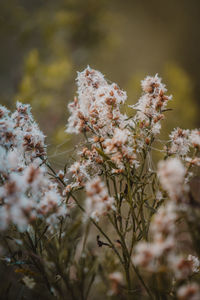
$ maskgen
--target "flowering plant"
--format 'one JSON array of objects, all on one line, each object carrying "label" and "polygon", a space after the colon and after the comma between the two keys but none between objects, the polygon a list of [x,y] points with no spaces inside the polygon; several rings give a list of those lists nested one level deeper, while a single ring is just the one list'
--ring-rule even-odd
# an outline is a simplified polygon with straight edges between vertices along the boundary
[{"label": "flowering plant", "polygon": [[[172,99],[158,75],[147,77],[141,83],[143,94],[136,104],[129,107],[137,113],[128,116],[122,112],[127,96],[116,84],[108,82],[100,72],[88,67],[77,76],[78,94],[69,105],[70,115],[66,131],[71,134],[82,134],[83,138],[77,150],[75,162],[59,171],[55,171],[46,153],[45,137],[34,120],[30,111],[30,106],[17,103],[17,110],[12,114],[4,107],[0,107],[0,177],[1,181],[0,198],[1,262],[15,274],[10,287],[17,281],[19,292],[28,293],[30,298],[37,294],[48,299],[102,299],[102,295],[114,299],[189,299],[194,300],[200,298],[199,274],[200,236],[198,189],[199,180],[197,174],[200,163],[200,130],[173,129],[168,141],[163,143],[159,138],[162,122],[168,109],[167,105]],[[158,169],[153,164],[154,154],[158,149],[153,145],[160,142],[162,146],[163,160],[158,163]],[[1,291],[5,297],[12,294],[12,288]]]}]

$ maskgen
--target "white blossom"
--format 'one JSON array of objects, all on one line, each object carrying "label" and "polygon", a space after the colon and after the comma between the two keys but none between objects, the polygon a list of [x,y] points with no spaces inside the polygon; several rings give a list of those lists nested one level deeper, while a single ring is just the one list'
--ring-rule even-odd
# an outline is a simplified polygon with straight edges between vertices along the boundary
[{"label": "white blossom", "polygon": [[173,199],[177,199],[178,198],[182,195],[184,183],[184,180],[186,172],[184,167],[180,160],[177,158],[170,158],[165,161],[160,161],[158,165],[158,175],[161,183],[164,189],[168,192],[169,196]]},{"label": "white blossom", "polygon": [[114,198],[109,196],[106,188],[104,182],[101,181],[100,177],[96,177],[91,180],[91,181],[87,182],[86,187],[86,192],[87,196],[86,200],[85,205],[86,214],[95,220],[98,221],[100,216],[105,215],[111,210],[115,210],[114,203]]},{"label": "white blossom", "polygon": [[199,271],[200,266],[200,262],[198,258],[199,257],[197,257],[193,255],[189,254],[187,260],[192,262],[192,270],[194,273],[198,273]]},{"label": "white blossom", "polygon": [[195,282],[192,282],[182,286],[178,289],[177,295],[179,300],[199,300],[200,298],[200,289],[199,285]]}]

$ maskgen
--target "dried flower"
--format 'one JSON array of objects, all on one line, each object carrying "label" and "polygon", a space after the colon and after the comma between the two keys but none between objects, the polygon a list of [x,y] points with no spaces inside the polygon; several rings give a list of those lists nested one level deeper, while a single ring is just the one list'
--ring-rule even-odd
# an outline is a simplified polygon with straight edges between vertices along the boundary
[{"label": "dried flower", "polygon": [[199,300],[200,296],[200,289],[198,284],[194,282],[186,285],[181,286],[178,290],[177,295],[179,300]]},{"label": "dried flower", "polygon": [[114,198],[109,196],[106,188],[104,182],[101,181],[100,177],[97,177],[91,180],[92,181],[87,182],[86,187],[87,198],[86,199],[85,207],[87,215],[94,219],[98,221],[100,216],[107,214],[110,210],[115,209],[114,204]]},{"label": "dried flower", "polygon": [[117,272],[114,272],[110,274],[109,273],[109,278],[111,282],[111,292],[110,290],[109,295],[118,295],[120,292],[120,288],[122,287],[123,283],[123,276],[121,272],[115,271]]},{"label": "dried flower", "polygon": [[164,161],[159,162],[158,167],[158,175],[161,183],[163,187],[168,193],[171,198],[177,200],[180,198],[183,192],[184,188],[184,182],[185,174],[186,172],[184,167],[180,160],[177,158],[171,158]]}]

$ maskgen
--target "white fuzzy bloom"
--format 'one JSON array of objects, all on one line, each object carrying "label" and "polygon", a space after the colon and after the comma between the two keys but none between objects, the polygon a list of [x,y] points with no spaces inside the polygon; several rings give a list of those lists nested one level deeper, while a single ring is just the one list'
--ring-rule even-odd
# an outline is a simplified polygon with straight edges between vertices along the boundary
[{"label": "white fuzzy bloom", "polygon": [[145,268],[150,271],[154,271],[156,267],[155,262],[155,257],[154,250],[151,243],[141,242],[137,244],[135,248],[135,252],[136,252],[132,259],[134,264],[137,266],[139,266]]},{"label": "white fuzzy bloom", "polygon": [[127,143],[129,136],[130,133],[129,132],[127,129],[122,129],[116,128],[114,131],[114,132],[113,136],[112,141],[114,145],[121,146]]},{"label": "white fuzzy bloom", "polygon": [[163,199],[163,195],[161,191],[159,189],[156,194],[156,197],[157,201],[161,201]]},{"label": "white fuzzy bloom", "polygon": [[[198,157],[193,158],[189,157],[186,157],[185,160],[186,162],[192,165],[196,165],[196,166],[200,167],[200,158]],[[193,175],[192,173],[191,175]]]},{"label": "white fuzzy bloom", "polygon": [[161,78],[158,77],[158,73],[153,77],[147,76],[141,83],[142,88],[144,93],[135,105],[129,106],[138,111],[134,119],[136,122],[140,124],[141,129],[148,130],[155,135],[159,133],[161,128],[160,119],[161,121],[164,117],[163,113],[169,100],[171,100],[171,96],[166,96],[165,93],[167,91],[164,84],[161,82]]},{"label": "white fuzzy bloom", "polygon": [[200,147],[200,130],[198,129],[193,129],[195,130],[191,130],[189,137],[190,143],[191,143],[193,147]]},{"label": "white fuzzy bloom", "polygon": [[120,293],[120,288],[123,284],[123,276],[121,272],[116,271],[114,272],[110,274],[109,273],[109,278],[111,285],[111,289],[108,293],[108,296],[111,296],[116,295]]},{"label": "white fuzzy bloom", "polygon": [[162,88],[163,92],[166,92],[167,91],[164,84],[162,84],[161,80],[162,79],[158,77],[158,75],[157,73],[154,77],[148,76],[143,80],[141,81],[141,85],[144,92],[147,93],[154,93],[155,88],[159,87]]},{"label": "white fuzzy bloom", "polygon": [[121,284],[123,283],[123,276],[121,272],[115,271],[117,272],[114,272],[110,274],[109,275],[109,279],[116,282],[116,283]]},{"label": "white fuzzy bloom", "polygon": [[10,111],[8,111],[5,107],[1,106],[0,107],[0,145],[8,149],[12,146],[16,144],[16,137],[14,129],[14,123],[10,116]]},{"label": "white fuzzy bloom", "polygon": [[1,201],[0,210],[0,230],[6,230],[10,223],[16,225],[19,231],[23,231],[37,218],[42,218],[53,227],[58,223],[58,217],[66,215],[66,207],[63,203],[62,199],[57,189],[57,185],[50,180],[45,167],[41,166],[41,160],[46,154],[45,150],[44,137],[37,124],[35,123],[31,113],[31,107],[18,102],[16,111],[11,116],[9,111],[5,107],[0,107],[0,168],[1,176],[0,197]]},{"label": "white fuzzy bloom", "polygon": [[83,186],[85,182],[85,181],[90,179],[90,177],[89,173],[87,169],[88,164],[90,164],[90,161],[84,161],[82,162],[76,162],[71,165],[69,169],[68,169],[71,174],[72,172],[72,177],[75,181],[75,183],[79,186]]},{"label": "white fuzzy bloom", "polygon": [[78,133],[85,130],[87,131],[92,129],[93,132],[98,132],[102,136],[106,136],[112,133],[114,128],[116,127],[116,124],[124,126],[124,121],[126,118],[126,116],[121,114],[119,110],[119,105],[125,101],[127,97],[125,92],[119,89],[116,84],[110,84],[105,80],[103,75],[98,71],[94,70],[89,67],[87,67],[83,72],[79,72],[77,77],[78,93],[78,98],[75,97],[74,102],[70,103],[68,107],[71,114],[69,118],[67,128],[67,132],[72,133]]},{"label": "white fuzzy bloom", "polygon": [[170,135],[171,145],[169,149],[169,153],[172,154],[177,154],[183,156],[184,156],[188,153],[190,145],[189,136],[190,136],[190,132],[189,130],[185,130],[178,128],[177,128],[173,130]]},{"label": "white fuzzy bloom", "polygon": [[154,235],[154,236],[162,234],[166,235],[167,234],[174,235],[176,232],[176,227],[175,223],[178,217],[176,211],[176,204],[173,202],[169,201],[165,206],[161,206],[155,215],[154,214],[153,220],[151,224],[151,231]]},{"label": "white fuzzy bloom", "polygon": [[112,209],[114,210],[115,209],[114,204],[114,198],[109,196],[106,188],[104,182],[101,181],[100,177],[95,177],[95,178],[88,182],[87,181],[86,188],[86,192],[87,196],[85,204],[85,208],[87,215],[94,219],[98,221],[100,216],[105,215]]},{"label": "white fuzzy bloom", "polygon": [[134,146],[135,146],[133,138],[132,138],[129,130],[125,128],[123,129],[115,128],[113,135],[113,137],[111,138],[106,139],[103,145],[105,149],[105,153],[109,155],[110,155],[111,159],[116,165],[119,169],[123,170],[124,168],[124,162],[129,162],[130,166],[135,165],[136,168],[138,165],[138,163],[135,152],[134,151]]},{"label": "white fuzzy bloom", "polygon": [[174,255],[173,253],[168,259],[169,265],[170,263],[171,268],[174,272],[176,278],[180,280],[182,279],[186,279],[190,276],[192,275],[193,271],[193,265],[192,261],[191,261],[180,256]]},{"label": "white fuzzy bloom", "polygon": [[183,191],[184,180],[185,174],[186,172],[184,167],[180,160],[177,158],[171,158],[164,161],[160,161],[158,165],[158,175],[161,183],[164,189],[168,192],[169,196],[173,199],[178,199],[181,195]]},{"label": "white fuzzy bloom", "polygon": [[199,257],[194,256],[190,254],[189,253],[187,260],[192,262],[192,270],[194,273],[198,273],[199,271],[200,266],[200,262],[198,258]]},{"label": "white fuzzy bloom", "polygon": [[[176,204],[170,200],[165,206],[160,207],[158,211],[154,216],[150,227],[150,231],[152,235],[152,242],[146,242],[142,241],[136,245],[135,249],[135,253],[133,257],[133,263],[141,267],[142,267],[151,272],[157,272],[161,265],[161,261],[165,260],[168,264],[170,258],[173,257],[174,250],[176,249],[176,236],[177,232],[176,227],[176,221],[178,217],[176,210]],[[162,258],[162,260],[159,259]]]},{"label": "white fuzzy bloom", "polygon": [[170,238],[162,239],[164,238],[156,239],[151,243],[145,242],[140,242],[135,248],[135,254],[132,259],[134,264],[144,268],[149,271],[153,272],[157,271],[159,266],[158,259],[165,256],[174,248],[175,244],[173,238],[168,237]]},{"label": "white fuzzy bloom", "polygon": [[195,282],[192,282],[182,286],[178,289],[177,295],[179,300],[199,300],[200,298],[200,289],[199,285]]},{"label": "white fuzzy bloom", "polygon": [[1,161],[0,166],[0,172],[6,174],[9,170],[9,163],[7,157],[7,152],[5,148],[1,146],[0,147],[0,163]]}]

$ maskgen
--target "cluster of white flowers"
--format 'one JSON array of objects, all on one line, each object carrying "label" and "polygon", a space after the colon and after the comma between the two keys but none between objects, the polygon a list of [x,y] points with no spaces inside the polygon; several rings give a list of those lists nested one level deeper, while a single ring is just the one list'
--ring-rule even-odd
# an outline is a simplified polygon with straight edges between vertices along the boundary
[{"label": "cluster of white flowers", "polygon": [[148,133],[155,135],[159,133],[161,128],[160,122],[164,117],[163,113],[169,100],[171,100],[172,96],[166,96],[165,94],[167,90],[157,74],[153,77],[147,76],[141,83],[144,93],[136,104],[131,106],[132,108],[138,110],[134,120],[137,124],[139,122],[140,127],[143,131],[143,134]]},{"label": "cluster of white flowers", "polygon": [[196,256],[189,254],[187,260],[192,262],[193,270],[194,273],[198,273],[200,268],[200,262],[198,258]]},{"label": "cluster of white flowers", "polygon": [[137,167],[138,163],[136,155],[136,146],[133,134],[131,129],[134,125],[133,121],[128,119],[126,115],[120,112],[120,105],[124,103],[126,99],[126,93],[120,89],[115,83],[109,84],[101,73],[88,67],[82,72],[78,73],[77,81],[78,87],[78,97],[75,97],[74,102],[69,104],[69,109],[71,114],[68,121],[67,130],[70,133],[88,132],[93,136],[88,138],[91,145],[90,149],[85,146],[79,153],[81,158],[79,162],[73,164],[70,169],[75,182],[67,186],[66,191],[67,192],[74,188],[83,186],[90,176],[95,176],[99,174],[103,161],[101,154],[108,155],[107,159],[110,159],[114,164],[113,172],[119,173],[123,171],[126,163],[133,167]]},{"label": "cluster of white flowers", "polygon": [[162,206],[155,215],[151,224],[151,230],[153,238],[152,242],[141,242],[137,245],[135,249],[136,253],[133,257],[133,262],[137,265],[141,266],[148,270],[154,272],[158,271],[160,266],[159,262],[159,258],[164,257],[170,256],[170,255],[174,248],[176,244],[176,228],[175,223],[178,217],[176,211],[176,205],[172,202],[170,202],[165,205],[167,206]]},{"label": "cluster of white flowers", "polygon": [[178,158],[170,158],[164,161],[160,161],[158,165],[158,174],[161,184],[163,187],[168,193],[171,199],[177,200],[178,201],[182,195],[184,190],[186,187],[186,185],[184,185],[184,181],[186,172],[185,168],[181,162]]},{"label": "cluster of white flowers", "polygon": [[99,217],[103,215],[106,215],[111,209],[115,210],[114,202],[114,198],[109,196],[106,188],[104,182],[101,181],[100,177],[97,177],[86,183],[86,192],[87,196],[86,200],[85,205],[86,214],[92,218],[96,221],[99,221]]},{"label": "cluster of white flowers", "polygon": [[191,130],[189,138],[192,145],[197,148],[200,149],[200,130],[198,129],[195,129]]},{"label": "cluster of white flowers", "polygon": [[184,157],[187,155],[191,148],[195,148],[200,149],[200,132],[198,129],[190,130],[186,130],[179,128],[177,128],[173,130],[170,135],[170,144],[168,148],[167,149],[167,153],[170,155],[174,154]]},{"label": "cluster of white flowers", "polygon": [[69,108],[71,115],[69,118],[67,129],[67,132],[73,133],[77,133],[81,132],[85,130],[91,130],[91,128],[102,137],[106,137],[108,133],[112,134],[113,130],[117,125],[119,126],[123,123],[125,116],[120,113],[119,109],[119,105],[126,100],[126,93],[120,89],[116,84],[108,84],[103,75],[99,72],[88,67],[82,72],[78,73],[77,81],[78,87],[78,98],[75,98],[73,102],[69,104]]},{"label": "cluster of white flowers", "polygon": [[[70,133],[89,132],[93,137],[88,139],[92,145],[91,149],[84,148],[81,154],[81,158],[78,169],[74,171],[75,164],[71,169],[76,182],[68,186],[67,191],[75,187],[82,186],[87,178],[89,169],[93,171],[93,176],[98,175],[99,169],[93,166],[101,165],[102,161],[102,157],[98,150],[103,151],[114,164],[115,166],[112,171],[116,173],[122,173],[127,163],[131,167],[137,168],[139,165],[137,153],[141,152],[141,147],[150,143],[149,132],[156,133],[160,127],[160,120],[163,119],[163,112],[170,97],[164,95],[166,90],[160,79],[157,75],[154,77],[147,77],[142,83],[142,87],[145,93],[141,98],[135,107],[138,111],[134,119],[128,117],[120,112],[120,105],[124,103],[127,97],[125,92],[121,90],[115,83],[109,84],[101,73],[88,67],[82,72],[78,73],[77,81],[78,87],[78,95],[73,102],[69,104],[69,110],[71,114],[68,121],[67,130]],[[140,122],[139,132],[135,125]]]},{"label": "cluster of white flowers", "polygon": [[171,142],[171,146],[168,151],[169,154],[178,154],[182,156],[187,154],[189,150],[190,145],[189,138],[189,130],[185,130],[178,128],[176,128],[171,132],[170,137]]},{"label": "cluster of white flowers", "polygon": [[58,222],[58,217],[66,215],[66,208],[62,203],[62,199],[56,185],[48,176],[45,167],[40,165],[46,154],[45,149],[44,136],[34,121],[30,111],[30,106],[17,103],[17,109],[11,116],[9,111],[5,107],[0,107],[0,174],[1,183],[0,190],[0,229],[5,230],[12,223],[16,225],[18,229],[22,231],[37,218],[45,218],[47,223],[52,226]]},{"label": "cluster of white flowers", "polygon": [[200,298],[200,288],[198,284],[193,282],[182,286],[178,289],[177,295],[179,300],[199,300]]},{"label": "cluster of white flowers", "polygon": [[190,255],[186,258],[178,253],[178,229],[176,223],[179,217],[177,204],[171,201],[169,201],[166,205],[161,207],[155,215],[151,224],[152,242],[140,242],[136,247],[136,252],[133,258],[133,262],[137,265],[142,267],[149,271],[154,272],[158,272],[162,268],[162,264],[168,267],[168,268],[174,275],[177,280],[181,280],[186,279],[194,273],[199,273],[199,260],[197,257]]},{"label": "cluster of white flowers", "polygon": [[110,274],[109,273],[109,278],[111,285],[111,289],[108,293],[109,296],[118,295],[120,292],[120,290],[123,285],[123,276],[121,272],[116,271],[114,272]]},{"label": "cluster of white flowers", "polygon": [[116,165],[118,167],[118,171],[123,171],[125,163],[126,162],[128,162],[130,166],[134,166],[137,168],[139,164],[137,160],[137,156],[135,152],[133,150],[133,145],[132,141],[133,139],[131,136],[131,132],[127,129],[122,129],[116,128],[114,131],[113,136],[112,138],[106,139],[103,145],[106,154],[112,154],[111,159]]},{"label": "cluster of white flowers", "polygon": [[[158,169],[158,175],[162,186],[168,193],[171,199],[164,205],[160,207],[156,214],[155,214],[151,223],[150,230],[152,237],[152,242],[140,242],[135,249],[135,254],[133,257],[133,262],[137,265],[142,267],[151,272],[159,272],[163,266],[167,267],[170,272],[174,275],[175,279],[181,281],[189,278],[193,274],[199,272],[200,263],[199,258],[190,254],[186,257],[184,253],[180,254],[179,247],[179,226],[177,226],[177,222],[180,216],[182,209],[180,202],[184,197],[183,192],[187,190],[187,186],[185,182],[186,169],[178,158],[168,158],[167,160],[159,162]],[[192,282],[190,291],[190,286],[183,286],[179,288],[178,295],[179,299],[197,299],[197,294],[199,297],[199,287],[195,282],[194,286],[198,288],[192,289]]]},{"label": "cluster of white flowers", "polygon": [[91,150],[86,147],[85,147],[79,152],[81,159],[80,161],[74,162],[68,169],[69,173],[74,181],[67,185],[64,191],[64,195],[65,195],[74,189],[77,189],[81,187],[85,186],[86,182],[92,178],[93,176],[91,175],[95,175],[99,172],[99,167],[97,167],[103,163],[103,161],[99,155],[94,146],[93,145]]}]

